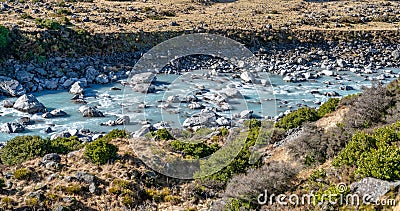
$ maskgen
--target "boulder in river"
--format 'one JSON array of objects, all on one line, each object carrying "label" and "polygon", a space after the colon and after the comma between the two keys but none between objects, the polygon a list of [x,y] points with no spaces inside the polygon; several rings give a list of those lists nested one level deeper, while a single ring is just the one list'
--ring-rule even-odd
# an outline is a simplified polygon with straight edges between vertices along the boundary
[{"label": "boulder in river", "polygon": [[84,87],[81,81],[78,81],[74,83],[71,87],[69,91],[72,94],[83,94],[84,92],[84,88],[82,87]]},{"label": "boulder in river", "polygon": [[0,76],[0,93],[2,93],[7,96],[11,96],[13,97],[20,96],[26,93],[26,92],[23,86],[16,80],[4,76]]},{"label": "boulder in river", "polygon": [[6,123],[2,125],[1,124],[0,130],[1,132],[10,133],[19,133],[24,131],[25,130],[24,126],[19,123]]},{"label": "boulder in river", "polygon": [[254,75],[251,73],[246,71],[246,72],[241,73],[240,77],[244,82],[249,83],[255,83],[256,80],[255,79]]},{"label": "boulder in river", "polygon": [[55,117],[59,117],[66,116],[67,114],[67,113],[60,109],[55,109],[54,111],[53,109],[50,113],[51,115]]},{"label": "boulder in river", "polygon": [[31,94],[25,94],[18,98],[14,104],[13,108],[23,112],[26,112],[32,114],[39,113],[47,111],[46,110],[45,106],[41,103]]},{"label": "boulder in river", "polygon": [[130,84],[136,84],[147,83],[147,84],[152,82],[156,79],[156,75],[154,73],[148,72],[143,73],[135,74],[129,81]]},{"label": "boulder in river", "polygon": [[14,106],[14,102],[13,102],[9,100],[4,100],[3,103],[3,107],[6,108],[12,108]]},{"label": "boulder in river", "polygon": [[214,126],[216,122],[215,122],[217,117],[215,113],[211,111],[207,110],[193,115],[189,118],[186,119],[183,123],[183,127],[206,126]]},{"label": "boulder in river", "polygon": [[79,110],[83,115],[83,117],[104,117],[104,114],[100,111],[96,109],[98,108],[87,106],[81,106],[79,109]]}]

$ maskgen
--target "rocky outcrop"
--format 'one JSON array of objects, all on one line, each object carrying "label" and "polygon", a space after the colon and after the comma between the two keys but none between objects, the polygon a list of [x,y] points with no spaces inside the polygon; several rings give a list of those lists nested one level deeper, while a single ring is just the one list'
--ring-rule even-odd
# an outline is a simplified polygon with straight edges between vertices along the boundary
[{"label": "rocky outcrop", "polygon": [[16,80],[12,79],[8,77],[0,76],[0,93],[1,93],[7,96],[11,96],[13,97],[20,96],[26,93],[26,92],[23,86]]},{"label": "rocky outcrop", "polygon": [[363,180],[351,184],[350,187],[350,191],[357,194],[361,196],[368,201],[365,202],[375,202],[392,189],[397,187],[400,185],[400,181],[392,182],[387,181],[374,178],[370,177],[369,177],[362,179]]},{"label": "rocky outcrop", "polygon": [[13,108],[23,112],[26,112],[32,114],[39,113],[47,111],[46,110],[45,106],[41,103],[31,94],[25,94],[23,95],[17,99],[13,106]]}]

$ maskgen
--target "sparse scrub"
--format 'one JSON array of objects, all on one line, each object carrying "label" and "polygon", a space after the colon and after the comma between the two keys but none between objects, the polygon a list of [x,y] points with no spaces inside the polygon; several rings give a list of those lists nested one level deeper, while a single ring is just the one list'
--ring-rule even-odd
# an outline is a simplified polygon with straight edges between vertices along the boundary
[{"label": "sparse scrub", "polygon": [[27,169],[28,168],[20,168],[22,169],[17,169],[14,173],[14,178],[18,180],[27,180],[31,179],[32,175],[32,171]]},{"label": "sparse scrub", "polygon": [[35,23],[40,27],[52,30],[56,30],[60,29],[61,25],[60,23],[54,20],[48,19],[43,19],[37,18],[39,19],[35,19]]}]

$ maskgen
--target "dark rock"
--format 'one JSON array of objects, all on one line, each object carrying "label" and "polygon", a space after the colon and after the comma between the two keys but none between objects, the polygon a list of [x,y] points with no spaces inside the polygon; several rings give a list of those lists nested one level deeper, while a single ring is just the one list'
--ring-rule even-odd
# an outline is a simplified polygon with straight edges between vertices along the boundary
[{"label": "dark rock", "polygon": [[96,182],[96,179],[94,175],[81,171],[75,173],[75,177],[78,181],[88,183],[86,184],[91,184]]},{"label": "dark rock", "polygon": [[79,108],[79,111],[82,113],[83,117],[104,117],[104,114],[100,111],[96,109],[98,108],[86,106],[83,106]]},{"label": "dark rock", "polygon": [[53,161],[59,163],[61,162],[61,157],[56,153],[48,153],[50,154],[46,154],[42,159],[43,164],[44,163],[49,163],[47,162]]}]

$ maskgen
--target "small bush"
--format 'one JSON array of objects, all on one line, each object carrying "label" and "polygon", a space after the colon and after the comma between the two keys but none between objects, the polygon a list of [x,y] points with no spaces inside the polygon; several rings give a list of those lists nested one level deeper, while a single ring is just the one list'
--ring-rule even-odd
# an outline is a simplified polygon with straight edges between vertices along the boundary
[{"label": "small bush", "polygon": [[69,195],[76,194],[80,194],[83,190],[82,186],[79,184],[71,184],[67,186],[64,186],[60,185],[55,188],[55,190],[60,191]]},{"label": "small bush", "polygon": [[245,206],[251,209],[260,209],[259,205],[256,200],[259,194],[262,193],[266,190],[270,193],[278,194],[283,193],[290,190],[293,186],[293,181],[299,170],[291,166],[289,163],[272,161],[272,162],[264,165],[258,169],[254,169],[250,170],[247,174],[243,174],[237,175],[232,178],[227,185],[224,195],[225,197],[233,199],[228,205],[228,207],[236,207]]},{"label": "small bush", "polygon": [[43,19],[37,18],[39,19],[35,19],[35,23],[40,27],[47,28],[45,29],[57,30],[61,28],[61,24],[54,20],[48,19]]},{"label": "small bush", "polygon": [[110,159],[113,159],[117,157],[118,148],[114,145],[109,143],[109,141],[103,138],[100,138],[95,141],[88,144],[86,146],[84,153],[85,158],[89,159],[92,162],[96,164],[103,164],[107,163]]},{"label": "small bush", "polygon": [[20,168],[22,169],[17,169],[14,173],[14,178],[18,180],[29,180],[31,178],[32,174],[33,173],[29,170],[25,168]]},{"label": "small bush", "polygon": [[8,40],[9,34],[9,30],[5,27],[1,25],[0,26],[0,48],[2,48],[6,47]]},{"label": "small bush", "polygon": [[338,106],[338,105],[340,101],[338,98],[330,98],[329,100],[321,105],[317,111],[318,115],[320,118],[331,112],[335,111]]},{"label": "small bush", "polygon": [[302,108],[297,109],[299,110],[294,111],[283,117],[280,121],[276,123],[276,127],[284,128],[284,129],[288,130],[294,128],[300,127],[304,122],[310,122],[318,120],[319,117],[317,111],[312,108],[304,107]]},{"label": "small bush", "polygon": [[161,129],[160,129],[155,132],[154,131],[154,135],[158,137],[161,140],[174,140],[174,137],[169,133],[167,129],[163,128]]},{"label": "small bush", "polygon": [[220,147],[215,143],[208,145],[206,143],[202,142],[198,143],[184,142],[177,140],[175,140],[170,143],[170,145],[173,149],[174,150],[183,153],[185,157],[190,158],[194,158],[196,159],[206,157],[212,154],[217,151]]},{"label": "small bush", "polygon": [[355,128],[367,128],[372,126],[382,121],[387,111],[393,104],[390,94],[386,87],[380,86],[374,86],[370,88],[364,88],[363,93],[359,96],[357,98],[351,107],[344,119],[345,125]]},{"label": "small bush", "polygon": [[124,130],[115,129],[111,131],[102,138],[108,141],[110,141],[114,139],[121,138],[127,138],[128,136],[127,132]]},{"label": "small bush", "polygon": [[76,136],[71,136],[73,137],[65,138],[57,138],[53,140],[50,141],[50,147],[49,151],[60,154],[66,154],[72,151],[78,150],[79,149],[83,147]]},{"label": "small bush", "polygon": [[39,136],[18,136],[8,141],[5,147],[1,151],[1,158],[2,162],[8,165],[12,165],[24,162],[25,161],[39,156],[43,156],[47,152],[46,150],[47,142]]}]

